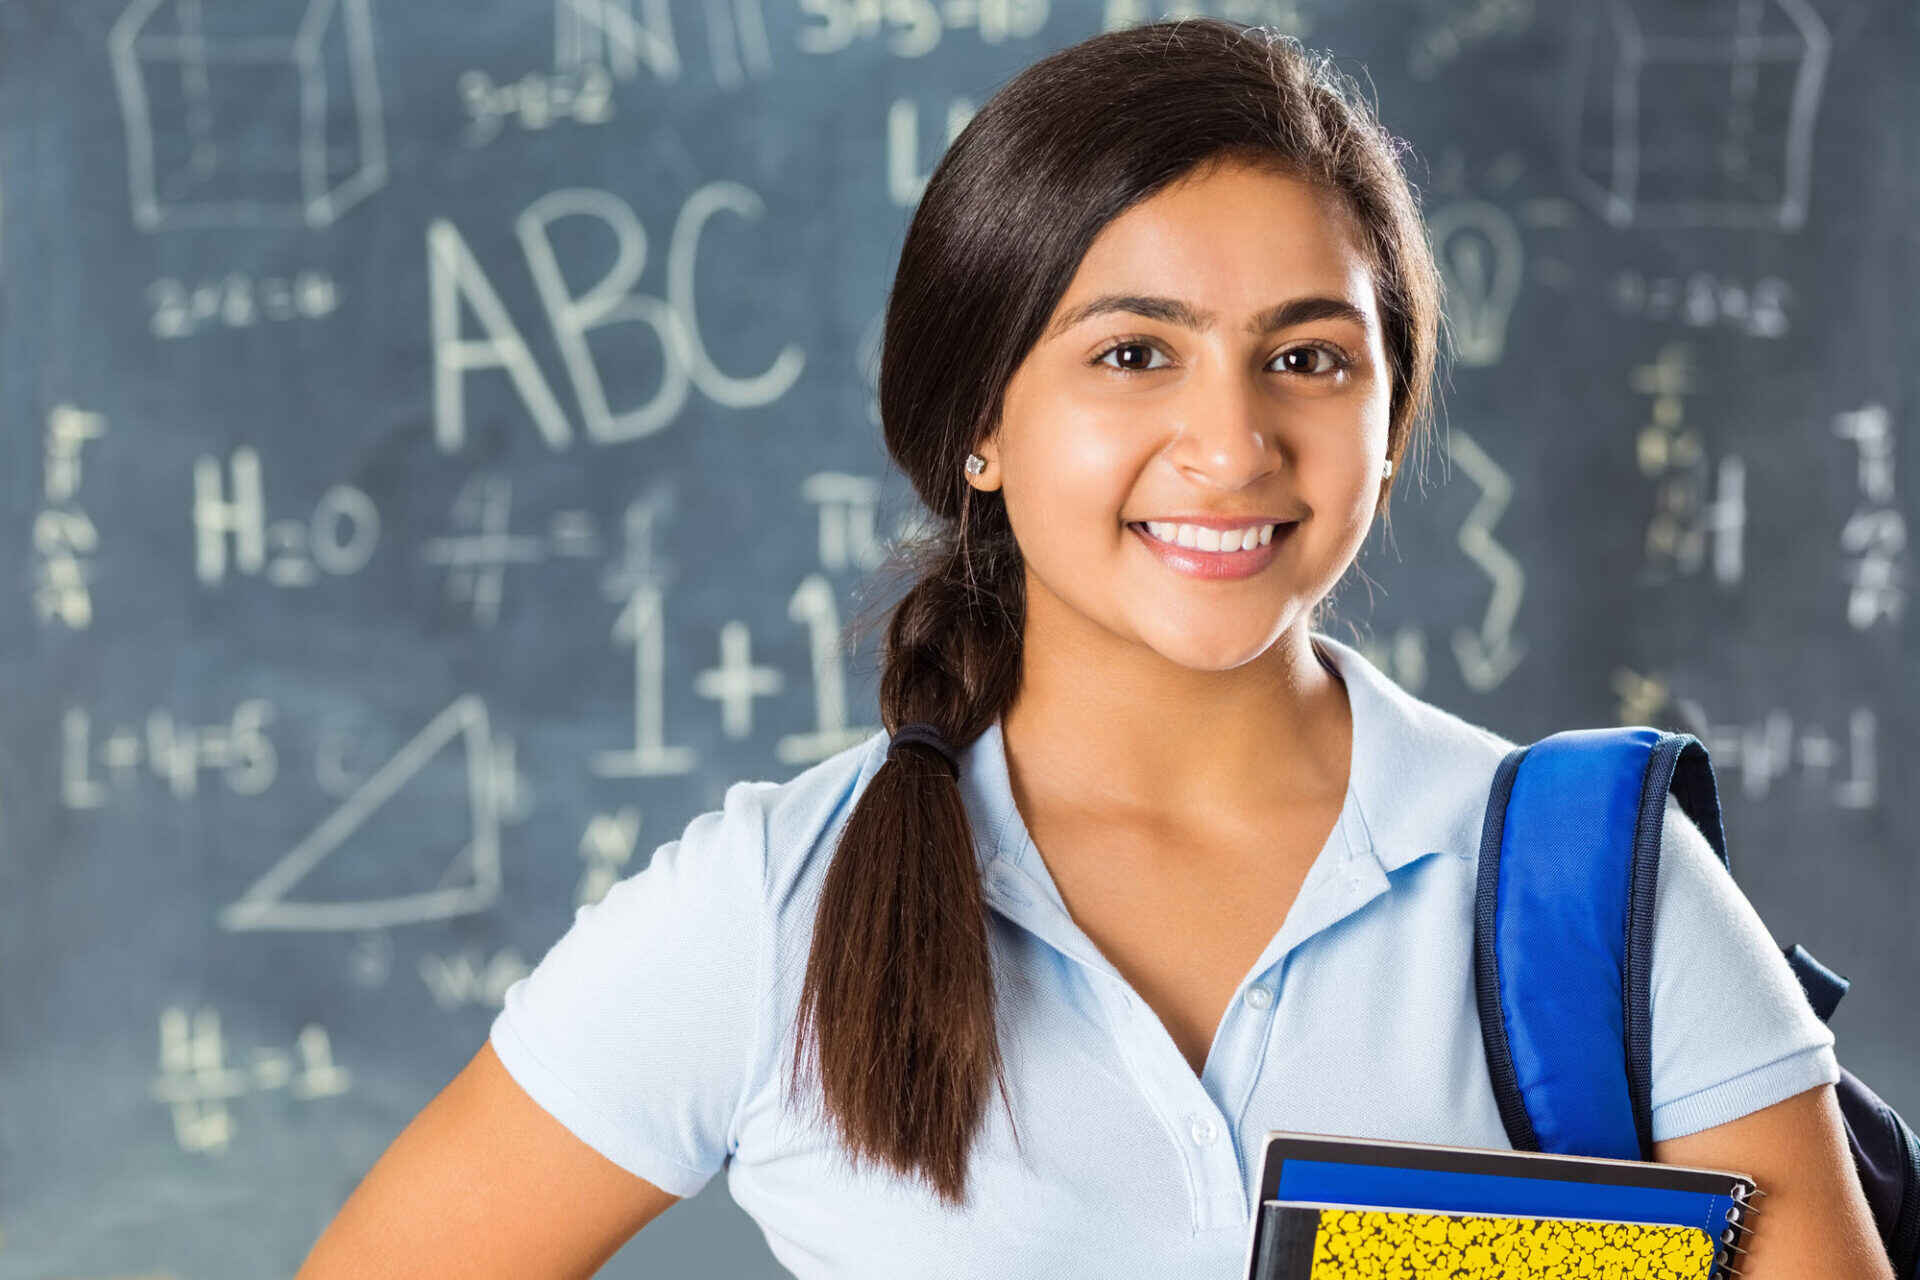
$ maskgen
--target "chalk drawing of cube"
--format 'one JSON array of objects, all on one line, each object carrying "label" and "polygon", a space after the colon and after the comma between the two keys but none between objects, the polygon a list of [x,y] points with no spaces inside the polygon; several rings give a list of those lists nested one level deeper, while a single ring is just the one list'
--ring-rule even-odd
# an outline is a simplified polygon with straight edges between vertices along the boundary
[{"label": "chalk drawing of cube", "polygon": [[109,52],[126,131],[132,212],[137,227],[150,231],[189,227],[294,225],[321,229],[386,183],[387,163],[382,106],[377,82],[369,0],[134,0],[110,29]]},{"label": "chalk drawing of cube", "polygon": [[1831,42],[1827,26],[1805,0],[1607,0],[1589,7],[1574,43],[1567,89],[1566,166],[1573,191],[1598,215],[1614,226],[1740,226],[1793,229],[1802,225],[1808,208],[1814,128]]}]

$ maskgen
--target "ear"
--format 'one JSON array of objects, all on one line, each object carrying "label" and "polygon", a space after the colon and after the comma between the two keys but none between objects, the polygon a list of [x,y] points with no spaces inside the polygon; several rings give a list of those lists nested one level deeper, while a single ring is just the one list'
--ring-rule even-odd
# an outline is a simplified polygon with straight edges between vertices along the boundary
[{"label": "ear", "polygon": [[985,467],[976,475],[962,466],[963,475],[967,483],[978,491],[987,492],[998,489],[1001,484],[999,473],[999,456],[996,439],[991,436],[976,445],[971,452],[985,460]]}]

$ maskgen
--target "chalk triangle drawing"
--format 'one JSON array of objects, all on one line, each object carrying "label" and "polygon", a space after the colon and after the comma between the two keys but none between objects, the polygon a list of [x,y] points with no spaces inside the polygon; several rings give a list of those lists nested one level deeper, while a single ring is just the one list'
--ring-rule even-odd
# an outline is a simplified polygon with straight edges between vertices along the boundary
[{"label": "chalk triangle drawing", "polygon": [[[499,849],[500,785],[485,704],[476,694],[458,696],[291,850],[220,914],[221,928],[237,931],[259,929],[356,931],[453,917],[485,910],[498,899],[501,883]],[[367,821],[405,791],[437,755],[448,748],[463,749],[471,837],[453,857],[433,889],[388,897],[342,901],[302,901],[291,896],[298,885],[328,858],[342,850]]]}]

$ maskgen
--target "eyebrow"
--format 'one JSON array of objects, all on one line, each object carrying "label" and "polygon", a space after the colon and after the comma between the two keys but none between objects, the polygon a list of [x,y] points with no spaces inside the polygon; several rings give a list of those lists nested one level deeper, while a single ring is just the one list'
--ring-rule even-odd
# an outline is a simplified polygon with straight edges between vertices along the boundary
[{"label": "eyebrow", "polygon": [[[1051,338],[1094,316],[1115,312],[1125,312],[1199,331],[1211,329],[1217,317],[1213,312],[1201,310],[1181,299],[1144,295],[1106,293],[1065,312],[1046,334]],[[1246,327],[1247,334],[1257,337],[1303,323],[1321,320],[1348,321],[1370,330],[1368,313],[1344,298],[1318,295],[1295,298],[1263,310],[1251,318]]]}]

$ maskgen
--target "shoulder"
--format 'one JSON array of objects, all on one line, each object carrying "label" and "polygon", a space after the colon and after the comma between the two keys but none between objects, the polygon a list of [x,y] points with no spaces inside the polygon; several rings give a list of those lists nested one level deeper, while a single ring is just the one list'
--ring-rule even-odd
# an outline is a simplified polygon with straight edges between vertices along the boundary
[{"label": "shoulder", "polygon": [[601,899],[576,909],[576,920],[597,916],[602,926],[590,933],[609,946],[630,946],[650,938],[645,945],[658,950],[658,931],[671,920],[676,932],[706,933],[737,945],[777,924],[783,903],[792,897],[795,884],[825,862],[815,852],[830,849],[833,837],[884,754],[886,735],[879,730],[781,781],[743,777],[726,784],[719,803],[694,814],[653,849],[646,866],[612,885]]},{"label": "shoulder", "polygon": [[889,737],[882,728],[782,781],[754,780],[735,784],[730,790],[745,789],[744,802],[749,803],[762,828],[768,894],[777,901],[789,900],[810,883],[823,876],[840,832],[867,785],[884,760]]},{"label": "shoulder", "polygon": [[1671,795],[1667,798],[1656,881],[1651,976],[1653,1137],[1661,1140],[1720,1124],[1818,1084],[1838,1081],[1834,1033],[1814,1012],[1776,941],[1708,840]]},{"label": "shoulder", "polygon": [[1503,760],[1518,744],[1497,732],[1437,706],[1416,700],[1416,713],[1410,720],[1407,743],[1409,759],[1405,766],[1406,776],[1419,780],[1410,793],[1417,798],[1417,810],[1438,848],[1456,853],[1470,863],[1477,863],[1493,781]]},{"label": "shoulder", "polygon": [[779,989],[788,1004],[794,993],[786,990],[804,969],[824,883],[842,832],[865,789],[884,760],[889,738],[884,729],[880,729],[782,780],[747,778],[728,785],[722,807],[696,816],[688,828],[688,836],[706,835],[705,843],[721,845],[711,886],[716,895],[733,898],[736,937],[757,933],[766,964],[760,980]]}]

